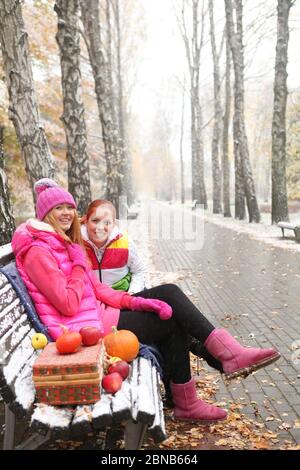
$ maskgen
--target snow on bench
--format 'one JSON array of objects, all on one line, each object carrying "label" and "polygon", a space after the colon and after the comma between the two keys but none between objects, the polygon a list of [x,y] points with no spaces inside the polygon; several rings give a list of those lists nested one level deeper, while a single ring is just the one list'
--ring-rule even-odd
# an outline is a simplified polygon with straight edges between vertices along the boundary
[{"label": "snow on bench", "polygon": [[[16,292],[4,274],[0,272],[0,393],[5,403],[5,432],[3,449],[14,449],[14,430],[16,417],[31,417],[31,430],[36,433],[16,448],[21,449],[33,449],[50,439],[59,439],[80,438],[92,432],[96,433],[115,425],[125,427],[124,436],[126,449],[136,449],[141,446],[145,432],[148,430],[155,441],[160,442],[166,438],[163,409],[160,391],[160,378],[156,368],[145,358],[139,357],[132,362],[130,376],[123,382],[122,387],[116,394],[112,395],[102,391],[100,400],[93,405],[63,406],[52,406],[35,402],[35,391],[32,378],[32,365],[40,352],[33,349],[31,343],[31,338],[36,331],[29,320],[24,307],[21,303]],[[1,267],[13,258],[10,250],[2,250],[3,256],[0,260]]]},{"label": "snow on bench", "polygon": [[294,233],[297,243],[300,243],[300,222],[296,223],[291,223],[283,221],[281,221],[277,223],[277,226],[281,228],[283,238],[284,236],[284,230],[292,230]]}]

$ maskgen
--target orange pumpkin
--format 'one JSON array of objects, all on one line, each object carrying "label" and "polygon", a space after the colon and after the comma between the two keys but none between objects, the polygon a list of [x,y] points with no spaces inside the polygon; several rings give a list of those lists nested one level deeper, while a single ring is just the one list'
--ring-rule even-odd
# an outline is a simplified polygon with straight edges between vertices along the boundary
[{"label": "orange pumpkin", "polygon": [[136,358],[139,351],[139,342],[135,334],[128,330],[119,330],[118,331],[116,327],[112,327],[112,333],[107,334],[104,338],[104,343],[106,351],[109,356],[116,356],[127,362],[129,362]]},{"label": "orange pumpkin", "polygon": [[70,354],[76,352],[82,342],[82,338],[80,334],[81,333],[69,331],[65,325],[60,325],[63,330],[63,331],[62,335],[57,338],[56,341],[56,347],[59,353],[62,354]]}]

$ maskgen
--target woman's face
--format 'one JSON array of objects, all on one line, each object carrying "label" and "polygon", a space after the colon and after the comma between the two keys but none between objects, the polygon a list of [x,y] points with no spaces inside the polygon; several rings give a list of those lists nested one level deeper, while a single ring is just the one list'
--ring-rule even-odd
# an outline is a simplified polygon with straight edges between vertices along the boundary
[{"label": "woman's face", "polygon": [[103,206],[101,206],[95,209],[89,218],[86,223],[87,230],[89,239],[99,248],[103,246],[107,241],[114,227],[115,223],[114,217],[112,212],[110,208]]},{"label": "woman's face", "polygon": [[61,204],[56,206],[52,209],[51,213],[59,226],[64,232],[66,232],[71,228],[75,215],[75,211],[74,207],[68,204]]}]

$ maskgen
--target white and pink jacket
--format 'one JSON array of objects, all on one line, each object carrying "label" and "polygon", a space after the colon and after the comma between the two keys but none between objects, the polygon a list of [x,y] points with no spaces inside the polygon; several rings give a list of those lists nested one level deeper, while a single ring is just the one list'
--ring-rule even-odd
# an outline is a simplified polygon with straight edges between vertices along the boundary
[{"label": "white and pink jacket", "polygon": [[32,298],[41,321],[48,327],[49,333],[54,340],[62,333],[60,324],[66,325],[70,330],[78,331],[84,326],[95,326],[101,329],[105,334],[111,331],[111,326],[118,324],[120,309],[130,309],[131,299],[127,293],[116,291],[98,281],[91,270],[87,272],[80,267],[72,265],[66,246],[67,242],[48,224],[32,219],[18,227],[12,239],[12,246],[15,254],[17,267],[22,278]]}]

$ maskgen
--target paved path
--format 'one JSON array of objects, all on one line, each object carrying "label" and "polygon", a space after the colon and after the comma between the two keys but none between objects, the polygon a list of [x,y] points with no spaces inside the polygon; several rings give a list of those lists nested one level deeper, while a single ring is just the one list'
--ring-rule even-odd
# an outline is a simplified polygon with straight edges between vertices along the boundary
[{"label": "paved path", "polygon": [[[247,234],[241,234],[212,223],[206,223],[203,249],[197,250],[186,250],[186,241],[170,239],[150,240],[150,246],[154,268],[160,272],[161,280],[165,274],[167,279],[173,278],[171,273],[177,273],[179,279],[176,283],[191,297],[210,320],[216,325],[226,327],[244,344],[265,347],[274,346],[280,350],[282,358],[274,364],[260,370],[242,382],[234,381],[227,387],[222,380],[216,399],[223,402],[230,400],[244,405],[243,412],[254,418],[263,420],[268,428],[279,433],[281,443],[286,439],[300,443],[300,429],[295,428],[295,422],[300,421],[300,365],[293,361],[292,345],[294,341],[300,342],[300,254],[277,248],[256,240],[250,239]],[[163,211],[163,219],[172,221],[177,210],[165,204]]]}]

